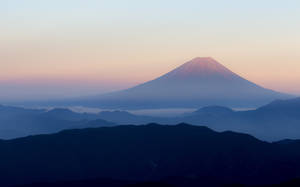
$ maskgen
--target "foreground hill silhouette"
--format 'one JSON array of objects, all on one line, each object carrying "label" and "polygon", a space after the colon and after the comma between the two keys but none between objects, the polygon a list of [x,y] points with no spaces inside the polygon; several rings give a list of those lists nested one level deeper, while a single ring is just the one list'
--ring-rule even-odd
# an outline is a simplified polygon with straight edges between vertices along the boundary
[{"label": "foreground hill silhouette", "polygon": [[192,179],[194,178],[183,178],[177,177],[175,178],[168,178],[163,180],[157,181],[140,182],[138,181],[124,181],[120,180],[102,179],[92,179],[82,180],[66,181],[37,183],[22,185],[14,186],[17,187],[63,187],[69,186],[76,187],[188,187],[202,187],[200,186],[209,187],[300,187],[300,178],[291,180],[276,184],[264,185],[248,185],[231,183],[227,183],[223,181],[217,181],[212,179],[202,178]]},{"label": "foreground hill silhouette", "polygon": [[300,165],[300,141],[286,141],[275,143],[262,142],[249,135],[230,132],[218,133],[207,128],[182,124],[174,126],[165,126],[154,124],[143,126],[128,126],[106,127],[92,129],[68,130],[55,134],[34,136],[6,141],[0,141],[0,186],[47,182],[80,180],[98,178],[110,178],[115,180],[136,181],[145,181],[166,180],[171,177],[188,178],[192,180],[202,179],[203,183],[210,180],[229,183],[258,184],[277,183],[299,177]]},{"label": "foreground hill silhouette", "polygon": [[213,59],[207,57],[203,58],[197,57],[172,71],[156,79],[125,90],[89,98],[76,100],[68,103],[75,105],[91,106],[103,108],[120,108],[124,109],[135,108],[170,108],[178,107],[191,108],[210,105],[220,105],[234,107],[248,107],[259,106],[268,103],[275,99],[289,98],[289,95],[266,89],[247,80],[234,73]]}]

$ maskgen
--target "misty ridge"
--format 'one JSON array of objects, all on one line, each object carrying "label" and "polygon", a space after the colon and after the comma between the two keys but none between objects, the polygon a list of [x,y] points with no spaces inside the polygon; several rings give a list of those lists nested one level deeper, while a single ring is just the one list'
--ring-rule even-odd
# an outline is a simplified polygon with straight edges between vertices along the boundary
[{"label": "misty ridge", "polygon": [[97,113],[78,113],[66,108],[55,108],[50,110],[36,109],[27,109],[18,107],[0,106],[0,124],[2,124],[0,128],[0,138],[4,139],[8,139],[36,134],[54,133],[66,129],[99,127],[106,126],[126,125],[130,124],[137,125],[152,123],[156,123],[174,125],[184,122],[189,124],[201,126],[206,126],[217,131],[224,131],[228,130],[250,134],[262,140],[271,141],[276,141],[284,139],[300,139],[300,98],[286,100],[277,100],[266,105],[253,110],[239,111],[235,111],[229,108],[220,106],[210,106],[201,108],[193,112],[189,112],[173,117],[159,117],[143,115],[136,115],[126,111],[104,111]]}]

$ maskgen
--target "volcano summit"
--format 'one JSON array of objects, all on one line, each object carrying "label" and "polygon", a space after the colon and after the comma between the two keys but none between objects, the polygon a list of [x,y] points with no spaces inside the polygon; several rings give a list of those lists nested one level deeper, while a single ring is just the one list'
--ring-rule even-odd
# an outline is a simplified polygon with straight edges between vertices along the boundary
[{"label": "volcano summit", "polygon": [[158,78],[128,89],[103,95],[83,99],[75,103],[85,106],[89,106],[105,108],[133,109],[154,108],[197,108],[209,105],[221,105],[231,107],[254,107],[262,105],[276,99],[283,99],[291,97],[288,95],[264,88],[241,77],[228,69],[212,58],[208,57],[198,57],[187,62],[170,72]]}]

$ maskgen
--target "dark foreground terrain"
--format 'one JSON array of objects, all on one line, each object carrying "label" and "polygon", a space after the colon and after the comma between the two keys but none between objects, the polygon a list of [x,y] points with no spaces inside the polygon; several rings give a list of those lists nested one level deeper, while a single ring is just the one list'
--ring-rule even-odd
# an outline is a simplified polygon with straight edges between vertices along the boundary
[{"label": "dark foreground terrain", "polygon": [[119,180],[99,179],[95,179],[76,181],[53,182],[51,183],[38,183],[25,185],[17,186],[16,187],[60,187],[72,186],[73,187],[188,187],[227,187],[300,187],[300,179],[296,179],[284,182],[278,184],[262,185],[248,185],[229,183],[204,179],[194,179],[172,178],[163,180],[159,181],[145,182],[121,181]]},{"label": "dark foreground terrain", "polygon": [[[44,183],[39,186],[68,186],[93,186],[106,181],[100,180],[92,181],[87,179],[112,179],[105,185],[97,186],[152,185],[144,181],[158,181],[155,185],[184,186],[219,186],[225,184],[261,185],[276,184],[300,177],[300,141],[287,140],[274,143],[263,142],[249,135],[230,132],[218,133],[207,128],[182,124],[174,126],[166,126],[154,124],[139,126],[124,126],[69,130],[63,131],[57,134],[32,136],[6,141],[0,141],[0,186],[8,186],[38,183]],[[63,183],[54,183],[58,181],[76,181]]]}]

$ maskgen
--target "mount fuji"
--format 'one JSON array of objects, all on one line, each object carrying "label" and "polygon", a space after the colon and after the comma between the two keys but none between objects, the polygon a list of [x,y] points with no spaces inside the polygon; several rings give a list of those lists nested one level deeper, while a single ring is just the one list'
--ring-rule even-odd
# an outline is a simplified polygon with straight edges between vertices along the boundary
[{"label": "mount fuji", "polygon": [[144,83],[128,89],[102,95],[86,98],[76,102],[78,104],[85,106],[89,106],[105,108],[132,109],[161,108],[197,108],[210,105],[221,105],[231,107],[256,107],[267,103],[277,99],[283,99],[290,98],[290,95],[264,88],[241,77],[228,69],[212,58],[208,57],[198,57],[187,62],[170,72],[156,79]]}]

